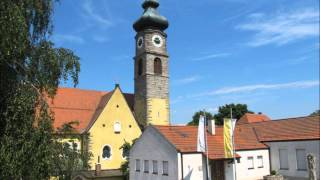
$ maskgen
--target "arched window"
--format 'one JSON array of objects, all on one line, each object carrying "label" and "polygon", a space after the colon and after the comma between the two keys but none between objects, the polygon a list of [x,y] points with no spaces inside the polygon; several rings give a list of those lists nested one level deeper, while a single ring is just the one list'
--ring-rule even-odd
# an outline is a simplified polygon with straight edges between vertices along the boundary
[{"label": "arched window", "polygon": [[107,145],[106,144],[103,148],[102,154],[102,158],[105,159],[110,159],[111,155],[111,148]]},{"label": "arched window", "polygon": [[162,66],[161,59],[159,58],[155,58],[154,63],[154,74],[158,74],[158,75],[162,74]]},{"label": "arched window", "polygon": [[143,69],[143,59],[140,59],[138,62],[138,74],[139,76],[142,75]]}]

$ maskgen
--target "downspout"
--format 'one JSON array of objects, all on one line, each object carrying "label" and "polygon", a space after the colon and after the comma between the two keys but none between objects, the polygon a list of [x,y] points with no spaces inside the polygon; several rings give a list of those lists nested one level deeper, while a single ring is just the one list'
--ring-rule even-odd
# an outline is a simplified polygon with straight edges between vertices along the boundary
[{"label": "downspout", "polygon": [[181,159],[180,157],[181,163],[181,180],[183,180],[184,175],[183,174],[183,154],[181,151],[180,153]]}]

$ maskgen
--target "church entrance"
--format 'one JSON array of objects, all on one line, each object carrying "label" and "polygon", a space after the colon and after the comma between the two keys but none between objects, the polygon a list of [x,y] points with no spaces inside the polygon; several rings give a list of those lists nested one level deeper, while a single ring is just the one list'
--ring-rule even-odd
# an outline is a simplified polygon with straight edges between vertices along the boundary
[{"label": "church entrance", "polygon": [[224,162],[223,160],[220,160],[216,161],[212,161],[211,170],[211,179],[214,180],[224,180],[225,178],[224,173],[225,175],[224,166]]}]

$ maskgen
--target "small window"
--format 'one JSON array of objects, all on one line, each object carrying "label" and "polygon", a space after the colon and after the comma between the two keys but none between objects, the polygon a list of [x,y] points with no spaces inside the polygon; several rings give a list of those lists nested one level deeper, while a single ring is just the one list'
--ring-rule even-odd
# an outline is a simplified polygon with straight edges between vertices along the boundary
[{"label": "small window", "polygon": [[163,161],[162,166],[163,164],[163,169],[161,170],[163,170],[162,174],[168,176],[169,175],[168,170],[169,170],[169,166],[168,161]]},{"label": "small window", "polygon": [[297,166],[297,170],[301,170],[303,171],[307,170],[306,158],[306,154],[305,149],[296,149],[296,154]]},{"label": "small window", "polygon": [[140,168],[141,170],[140,165],[140,159],[136,159],[135,162],[135,171],[140,172]]},{"label": "small window", "polygon": [[249,157],[247,158],[248,162],[248,169],[254,169],[254,161],[253,157]]},{"label": "small window", "polygon": [[129,157],[129,155],[130,149],[126,146],[122,148],[122,157],[125,159]]},{"label": "small window", "polygon": [[158,174],[158,162],[155,160],[152,161],[153,169],[153,174]]},{"label": "small window", "polygon": [[148,160],[144,160],[144,173],[149,173],[149,161]]},{"label": "small window", "polygon": [[103,159],[110,159],[111,157],[111,148],[107,145],[103,147],[103,150],[102,155]]},{"label": "small window", "polygon": [[114,132],[116,133],[120,133],[121,131],[121,126],[120,122],[116,122],[114,125]]},{"label": "small window", "polygon": [[288,150],[286,149],[279,149],[279,153],[280,167],[281,170],[287,170],[289,169],[288,158]]},{"label": "small window", "polygon": [[138,74],[139,76],[142,75],[143,71],[143,59],[140,59],[138,62]]},{"label": "small window", "polygon": [[257,156],[257,163],[258,167],[257,165],[258,168],[263,168],[263,156]]},{"label": "small window", "polygon": [[160,58],[155,58],[154,63],[154,74],[161,75],[162,73],[162,63]]}]

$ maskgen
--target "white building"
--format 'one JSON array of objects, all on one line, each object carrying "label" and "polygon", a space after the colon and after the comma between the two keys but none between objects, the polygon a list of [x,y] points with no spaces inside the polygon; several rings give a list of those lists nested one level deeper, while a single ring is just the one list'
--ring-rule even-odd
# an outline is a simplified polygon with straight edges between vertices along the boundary
[{"label": "white building", "polygon": [[[200,153],[196,151],[197,147],[197,136],[198,128],[195,126],[149,126],[142,135],[136,142],[130,152],[130,180],[155,180],[159,179],[164,180],[168,179],[173,180],[181,179],[190,180],[205,180],[207,176],[206,167],[206,154]],[[270,171],[268,147],[264,144],[259,142],[255,135],[253,128],[245,126],[239,126],[236,130],[236,136],[239,136],[235,139],[237,154],[237,162],[236,164],[238,180],[262,179],[263,175],[268,175]],[[223,134],[223,127],[210,127],[207,133],[208,143],[208,148],[209,176],[213,179],[232,179],[232,159],[226,159],[224,155]]]},{"label": "white building", "polygon": [[270,149],[271,161],[271,170],[276,170],[280,174],[292,179],[298,178],[301,179],[308,179],[308,172],[306,156],[309,154],[312,154],[316,156],[316,163],[318,180],[320,175],[319,169],[320,165],[319,163],[320,129],[320,116],[310,116],[308,117],[304,117],[285,119],[267,122],[256,123],[252,124],[255,128],[260,141],[268,145]]},{"label": "white building", "polygon": [[[305,156],[309,153],[316,155],[318,171],[319,176],[319,143],[320,136],[319,131],[320,123],[319,116],[310,117],[294,118],[282,120],[272,121],[264,115],[246,115],[238,121],[235,131],[236,156],[237,160],[236,167],[236,171],[237,180],[253,180],[260,179],[269,174],[272,169],[290,178],[295,178],[302,179],[307,177],[308,173],[306,169],[306,160]],[[207,133],[208,141],[208,156],[202,153],[196,152],[197,146],[197,132],[198,130],[196,126],[149,126],[134,145],[130,153],[130,179],[133,180],[170,180],[184,179],[187,180],[199,180],[206,179],[207,174],[206,170],[207,168],[206,157],[208,157],[209,171],[209,176],[215,180],[228,180],[233,178],[233,172],[232,159],[228,159],[224,158],[223,132],[223,128],[219,126],[215,127],[209,125]]]}]

